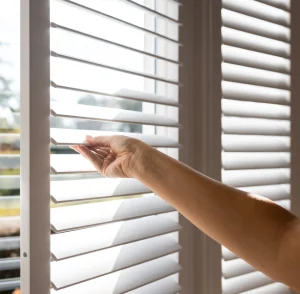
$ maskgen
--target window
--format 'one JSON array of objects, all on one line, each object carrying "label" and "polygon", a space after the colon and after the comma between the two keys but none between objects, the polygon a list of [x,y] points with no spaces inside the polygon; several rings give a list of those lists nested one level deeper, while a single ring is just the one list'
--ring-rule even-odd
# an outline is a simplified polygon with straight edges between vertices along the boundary
[{"label": "window", "polygon": [[0,4],[0,292],[4,294],[10,293],[19,288],[20,266],[20,245],[19,204],[20,186],[19,181],[20,159],[19,155],[20,151],[19,138],[20,121],[19,76],[19,16],[20,10],[19,5],[19,1],[1,1]]},{"label": "window", "polygon": [[[22,49],[21,166],[21,204],[22,284],[22,293],[45,293],[50,291],[50,275],[51,279],[51,293],[91,293],[95,291],[105,293],[144,293],[158,287],[174,293],[180,291],[178,280],[178,252],[181,248],[178,242],[178,212],[134,179],[106,179],[97,174],[94,168],[71,150],[67,146],[82,143],[85,135],[104,135],[120,133],[138,138],[177,158],[178,138],[178,66],[178,16],[179,4],[174,1],[131,1],[127,0],[101,1],[50,1],[51,16],[47,3],[31,0],[22,2]],[[52,260],[50,269],[50,251]]]}]

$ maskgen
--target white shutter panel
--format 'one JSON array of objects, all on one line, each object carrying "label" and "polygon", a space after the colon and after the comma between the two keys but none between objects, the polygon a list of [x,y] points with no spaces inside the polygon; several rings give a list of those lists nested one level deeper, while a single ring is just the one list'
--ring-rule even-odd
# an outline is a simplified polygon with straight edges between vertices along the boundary
[{"label": "white shutter panel", "polygon": [[[222,60],[222,96],[222,168],[222,179],[224,183],[242,190],[267,197],[285,208],[290,209],[290,71],[291,66],[290,55],[290,21],[289,0],[266,0],[262,1],[246,0],[222,0]],[[222,248],[222,283],[223,293],[229,294],[240,293],[290,293],[288,287],[274,281],[260,272],[225,248]]]},{"label": "white shutter panel", "polygon": [[[159,293],[174,294],[180,292],[177,273],[181,270],[178,260],[179,243],[177,233],[180,229],[177,212],[169,205],[135,179],[110,179],[100,176],[92,165],[80,156],[68,150],[68,146],[82,143],[86,135],[98,136],[120,134],[136,138],[166,152],[179,147],[177,131],[180,126],[178,122],[178,68],[180,64],[178,60],[178,3],[172,0],[133,1],[129,0],[87,1],[51,0],[51,7],[51,147],[51,199],[53,203],[51,210],[51,281],[53,294],[84,293]],[[151,111],[155,106],[161,110],[158,105],[165,111]]]}]

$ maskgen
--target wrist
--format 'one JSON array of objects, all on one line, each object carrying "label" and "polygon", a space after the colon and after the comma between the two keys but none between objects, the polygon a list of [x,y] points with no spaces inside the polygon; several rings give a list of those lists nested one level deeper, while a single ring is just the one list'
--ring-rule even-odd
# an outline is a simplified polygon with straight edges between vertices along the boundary
[{"label": "wrist", "polygon": [[140,180],[150,175],[155,173],[157,157],[158,157],[160,152],[159,152],[150,146],[142,142],[138,141],[137,148],[135,152],[135,154],[133,154],[133,164],[131,165],[131,169],[130,173],[133,178]]}]

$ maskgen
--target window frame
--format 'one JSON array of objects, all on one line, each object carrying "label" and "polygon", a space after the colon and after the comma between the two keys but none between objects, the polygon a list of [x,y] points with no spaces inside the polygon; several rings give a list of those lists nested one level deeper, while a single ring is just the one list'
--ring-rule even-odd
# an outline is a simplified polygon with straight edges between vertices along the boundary
[{"label": "window frame", "polygon": [[21,111],[21,148],[20,152],[21,188],[21,229],[20,233],[21,237],[21,283],[22,293],[27,294],[50,293],[50,174],[50,159],[49,155],[50,145],[50,99],[41,99],[45,97],[49,97],[50,85],[50,11],[49,1],[29,0],[21,0],[21,85],[20,89]]}]

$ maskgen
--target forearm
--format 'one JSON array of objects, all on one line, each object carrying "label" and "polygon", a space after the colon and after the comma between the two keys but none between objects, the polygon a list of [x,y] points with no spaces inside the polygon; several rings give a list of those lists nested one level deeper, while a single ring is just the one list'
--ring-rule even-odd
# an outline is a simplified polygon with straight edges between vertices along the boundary
[{"label": "forearm", "polygon": [[205,233],[237,254],[256,267],[276,279],[285,279],[285,274],[278,276],[278,266],[282,266],[280,254],[282,240],[287,228],[296,221],[296,217],[290,213],[267,199],[249,194],[229,187],[204,176],[179,162],[153,149],[152,149],[143,154],[148,158],[141,160],[141,165],[134,176],[163,198]]}]

